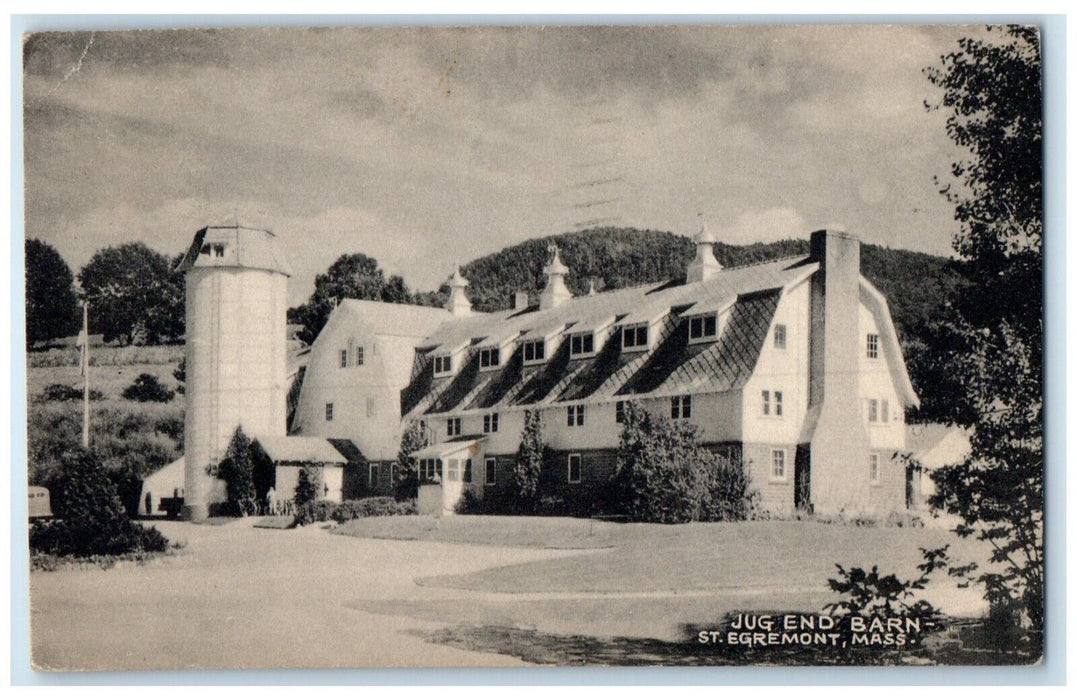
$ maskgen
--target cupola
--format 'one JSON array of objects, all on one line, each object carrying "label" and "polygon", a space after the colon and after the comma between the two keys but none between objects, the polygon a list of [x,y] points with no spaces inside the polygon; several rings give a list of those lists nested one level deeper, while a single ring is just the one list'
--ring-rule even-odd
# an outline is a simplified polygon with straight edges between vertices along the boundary
[{"label": "cupola", "polygon": [[565,283],[565,277],[571,270],[562,262],[559,256],[559,251],[556,245],[551,245],[549,249],[552,253],[552,259],[543,270],[547,278],[547,285],[540,295],[540,309],[553,308],[572,298],[572,295]]},{"label": "cupola", "polygon": [[693,261],[687,267],[687,282],[691,283],[706,280],[723,269],[722,265],[718,262],[714,255],[714,246],[717,241],[707,228],[704,222],[695,238],[696,248],[696,255]]},{"label": "cupola", "polygon": [[454,272],[446,282],[450,288],[450,295],[445,308],[454,316],[462,316],[472,314],[472,309],[471,304],[466,295],[465,290],[469,283],[467,279],[463,277],[458,265]]}]

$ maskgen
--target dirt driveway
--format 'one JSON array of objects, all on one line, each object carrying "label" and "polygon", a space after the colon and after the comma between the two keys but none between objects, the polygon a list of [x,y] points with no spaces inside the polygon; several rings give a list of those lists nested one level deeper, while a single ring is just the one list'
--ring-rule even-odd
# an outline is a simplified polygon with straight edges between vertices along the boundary
[{"label": "dirt driveway", "polygon": [[32,659],[39,670],[134,670],[292,667],[351,668],[374,666],[498,666],[522,664],[511,657],[468,652],[425,642],[407,631],[439,627],[402,615],[373,614],[344,603],[360,598],[371,601],[437,598],[440,591],[416,585],[416,577],[465,573],[473,570],[566,555],[560,552],[417,542],[370,540],[333,536],[316,528],[286,531],[254,529],[247,520],[216,527],[166,521],[157,525],[170,539],[189,543],[178,556],[166,557],[143,566],[125,563],[111,570],[71,570],[31,573]]}]

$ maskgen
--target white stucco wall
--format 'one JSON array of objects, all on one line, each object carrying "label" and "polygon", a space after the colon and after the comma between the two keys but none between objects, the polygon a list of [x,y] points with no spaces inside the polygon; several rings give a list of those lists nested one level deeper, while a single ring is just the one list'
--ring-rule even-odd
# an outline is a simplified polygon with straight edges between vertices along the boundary
[{"label": "white stucco wall", "polygon": [[[342,466],[324,466],[319,468],[320,474],[321,487],[317,495],[317,499],[338,502],[342,501],[343,471]],[[289,500],[294,498],[299,474],[300,467],[294,466],[278,465],[275,470],[275,492],[278,500]]]},{"label": "white stucco wall", "polygon": [[185,506],[202,506],[225,499],[223,483],[206,475],[206,467],[221,459],[237,426],[241,425],[247,434],[284,435],[286,431],[286,334],[287,278],[284,274],[255,269],[212,267],[195,267],[186,274],[186,324]]},{"label": "white stucco wall", "polygon": [[[867,357],[866,342],[868,334],[880,334],[878,322],[869,308],[861,302],[859,309],[859,395],[863,420],[868,433],[869,443],[873,449],[898,450],[905,448],[904,408],[896,390],[892,376],[891,363],[900,361],[890,355],[890,351],[880,339],[877,359]],[[877,399],[881,410],[881,401],[886,400],[889,406],[889,422],[868,422],[870,399]]]},{"label": "white stucco wall", "polygon": [[[350,314],[334,315],[315,341],[301,391],[293,431],[297,434],[349,439],[354,440],[367,458],[373,460],[395,459],[399,446],[402,427],[400,412],[400,392],[408,385],[416,346],[422,341],[422,335],[374,334],[358,319]],[[351,352],[357,346],[364,347],[364,365],[354,367]],[[340,367],[340,352],[349,349],[349,367]],[[333,421],[326,421],[325,405],[333,403]]]},{"label": "white stucco wall", "polygon": [[[743,388],[743,441],[750,443],[794,444],[799,441],[807,410],[809,395],[810,285],[805,281],[785,292],[779,302],[773,318],[754,373]],[[775,348],[774,327],[780,324],[786,327],[786,348]],[[774,416],[774,394],[777,390],[782,392],[783,416]],[[771,392],[771,415],[764,416],[762,394],[764,390]]]}]

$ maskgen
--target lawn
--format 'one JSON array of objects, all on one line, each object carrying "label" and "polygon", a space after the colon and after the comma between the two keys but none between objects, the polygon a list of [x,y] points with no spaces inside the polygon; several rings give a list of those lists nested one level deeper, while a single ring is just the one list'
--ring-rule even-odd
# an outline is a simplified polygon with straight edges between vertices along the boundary
[{"label": "lawn", "polygon": [[337,529],[338,533],[358,537],[439,541],[486,545],[594,550],[571,556],[424,580],[423,585],[501,593],[640,592],[770,591],[787,595],[826,587],[826,580],[836,574],[835,565],[869,567],[877,564],[881,570],[912,578],[920,561],[919,548],[935,548],[949,543],[955,558],[986,561],[984,547],[937,528],[862,527],[802,521],[758,521],[735,523],[697,523],[682,525],[625,524],[566,518],[463,516],[441,519],[415,516],[356,520]]}]

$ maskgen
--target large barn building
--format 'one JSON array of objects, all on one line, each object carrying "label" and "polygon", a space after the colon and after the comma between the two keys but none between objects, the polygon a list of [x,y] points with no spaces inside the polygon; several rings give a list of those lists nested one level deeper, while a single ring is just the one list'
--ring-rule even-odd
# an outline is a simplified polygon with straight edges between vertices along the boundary
[{"label": "large barn building", "polygon": [[[837,230],[812,233],[809,255],[724,270],[713,254],[714,239],[704,231],[697,238],[697,253],[682,279],[574,297],[564,283],[568,270],[555,248],[546,267],[547,283],[535,304],[518,294],[516,308],[492,313],[474,313],[466,295],[467,282],[457,271],[449,280],[451,295],[445,309],[352,300],[340,302],[312,347],[289,435],[323,439],[344,462],[340,498],[390,493],[403,428],[413,420],[425,427],[430,445],[416,454],[423,482],[439,484],[440,507],[450,510],[467,482],[484,499],[507,498],[506,483],[528,411],[540,411],[554,459],[550,478],[568,498],[575,491],[600,488],[614,475],[622,412],[628,400],[673,419],[694,422],[707,446],[743,460],[764,508],[777,512],[809,507],[818,512],[890,512],[906,508],[906,467],[896,455],[906,448],[905,409],[917,405],[886,300],[860,272],[860,241]],[[271,234],[255,238],[230,229],[213,236],[201,232],[186,262],[189,293],[219,295],[232,288],[253,304],[257,329],[241,324],[243,335],[203,322],[210,310],[187,302],[202,337],[227,348],[234,342],[258,344],[274,364],[253,374],[259,386],[244,389],[243,410],[234,416],[218,392],[234,383],[235,367],[204,376],[211,399],[191,408],[217,414],[188,417],[188,454],[220,458],[221,442],[251,411],[262,422],[247,431],[277,452],[290,451],[275,407],[258,407],[251,402],[283,400],[275,342],[262,313],[284,314],[275,294],[277,277],[286,275]],[[217,492],[190,482],[208,478],[188,457],[187,494]],[[190,368],[205,347],[188,345],[189,394],[202,395]],[[209,269],[226,274],[219,292],[203,280]],[[239,246],[239,258],[216,252],[214,241]],[[209,455],[198,430],[208,430],[215,452]],[[262,274],[235,275],[246,263]],[[268,249],[257,255],[243,250],[255,244]],[[220,360],[247,361],[220,351]]]}]

